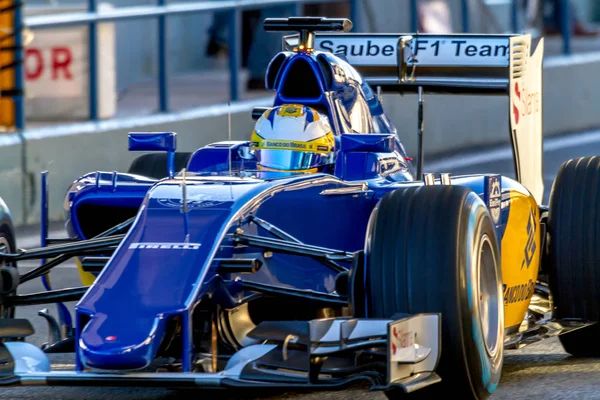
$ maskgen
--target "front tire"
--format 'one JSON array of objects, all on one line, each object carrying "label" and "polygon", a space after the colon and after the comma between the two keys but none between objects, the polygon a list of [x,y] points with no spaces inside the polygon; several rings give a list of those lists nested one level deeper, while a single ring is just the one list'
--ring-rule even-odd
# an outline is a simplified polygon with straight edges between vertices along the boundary
[{"label": "front tire", "polygon": [[[465,187],[436,185],[399,189],[384,196],[371,216],[365,249],[366,291],[368,301],[367,318],[390,318],[397,313],[442,313],[442,349],[440,362],[437,371],[443,382],[431,387],[431,391],[449,394],[462,399],[484,399],[489,397],[499,383],[503,363],[504,313],[499,249],[494,227],[486,206],[474,192]],[[388,397],[395,397],[394,392],[389,392]]]},{"label": "front tire", "polygon": [[[555,306],[555,316],[560,319],[567,318],[579,319],[587,321],[600,321],[600,248],[598,244],[600,240],[600,156],[575,158],[562,164],[553,184],[550,196],[548,216],[548,268],[549,282]],[[558,336],[566,352],[579,357],[600,357],[600,324],[590,326]]]},{"label": "front tire", "polygon": [[[0,269],[7,271],[0,271],[0,291],[4,292],[1,296],[15,294],[16,290],[9,292],[9,287],[12,286],[9,280],[12,279],[12,284],[18,283],[13,280],[18,278],[18,269],[16,261],[13,261],[0,264]],[[0,219],[0,246],[4,246],[6,253],[16,253],[16,241],[14,233],[14,229],[11,221],[7,217]],[[15,318],[15,307],[7,307],[3,304],[0,304],[0,319],[7,318]]]}]

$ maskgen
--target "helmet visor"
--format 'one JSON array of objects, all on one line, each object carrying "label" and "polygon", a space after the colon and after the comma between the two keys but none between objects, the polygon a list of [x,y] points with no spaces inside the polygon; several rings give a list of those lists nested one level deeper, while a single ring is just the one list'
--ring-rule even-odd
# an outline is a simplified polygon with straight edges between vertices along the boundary
[{"label": "helmet visor", "polygon": [[263,167],[276,170],[297,171],[312,169],[331,162],[329,153],[317,153],[286,150],[260,149],[262,150],[256,151],[257,163]]}]

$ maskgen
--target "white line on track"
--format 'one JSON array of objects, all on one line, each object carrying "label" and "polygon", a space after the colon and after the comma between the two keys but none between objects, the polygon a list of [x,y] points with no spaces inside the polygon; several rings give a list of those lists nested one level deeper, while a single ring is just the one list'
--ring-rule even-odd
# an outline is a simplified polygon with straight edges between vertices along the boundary
[{"label": "white line on track", "polygon": [[[469,154],[465,154],[453,156],[437,161],[429,163],[426,167],[432,170],[445,170],[453,168],[460,168],[492,162],[511,160],[513,156],[510,147],[503,148]],[[549,138],[544,141],[544,152],[546,153],[568,148],[583,146],[583,145],[600,142],[600,130],[593,131],[560,137]]]}]

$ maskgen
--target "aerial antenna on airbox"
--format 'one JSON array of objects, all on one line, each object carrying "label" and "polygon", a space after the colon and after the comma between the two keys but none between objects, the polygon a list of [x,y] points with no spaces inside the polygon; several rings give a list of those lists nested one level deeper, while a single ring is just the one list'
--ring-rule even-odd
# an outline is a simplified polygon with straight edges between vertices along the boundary
[{"label": "aerial antenna on airbox", "polygon": [[228,159],[229,161],[229,174],[231,177],[232,171],[232,161],[231,142],[232,138],[231,117],[231,103],[232,102],[228,101],[228,139],[230,143],[229,144],[229,155]]},{"label": "aerial antenna on airbox", "polygon": [[419,85],[418,90],[418,150],[417,171],[416,175],[418,178],[422,177],[423,171],[423,146],[424,124],[424,102],[423,87]]},{"label": "aerial antenna on airbox", "polygon": [[[232,177],[232,142],[231,144],[232,138],[231,116],[231,101],[228,101],[228,132],[229,148],[228,152],[229,152],[228,160],[229,168],[229,174],[230,180]],[[230,196],[233,201],[232,183],[231,181],[229,185],[230,189]]]},{"label": "aerial antenna on airbox", "polygon": [[182,190],[182,209],[183,213],[187,213],[187,199],[186,172],[186,168],[182,168],[182,182],[181,186]]},{"label": "aerial antenna on airbox", "polygon": [[184,167],[181,172],[182,181],[181,185],[182,191],[182,212],[184,220],[184,235],[186,244],[189,240],[189,219],[188,215],[187,192],[187,186],[186,177],[187,171]]}]

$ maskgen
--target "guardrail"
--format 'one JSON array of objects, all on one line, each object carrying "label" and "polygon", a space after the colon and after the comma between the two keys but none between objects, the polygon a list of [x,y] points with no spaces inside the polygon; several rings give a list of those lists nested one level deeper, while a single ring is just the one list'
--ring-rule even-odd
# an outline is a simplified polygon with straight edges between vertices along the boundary
[{"label": "guardrail", "polygon": [[[209,0],[184,3],[167,3],[167,0],[157,0],[156,6],[137,6],[117,8],[110,11],[98,12],[96,0],[88,0],[88,11],[50,15],[32,16],[25,19],[24,25],[31,29],[44,29],[89,24],[89,120],[94,121],[98,120],[98,74],[96,62],[98,41],[97,34],[97,24],[104,22],[112,22],[153,18],[158,18],[158,97],[160,113],[169,111],[169,100],[166,25],[166,18],[171,15],[185,15],[200,13],[229,12],[229,68],[230,80],[229,95],[231,102],[239,99],[238,75],[240,67],[241,42],[240,33],[240,12],[249,9],[257,9],[288,4],[299,6],[310,3],[350,2],[350,19],[357,22],[359,0]],[[18,131],[25,129],[25,108],[23,96],[18,96],[15,100],[15,124]],[[565,54],[570,52],[569,32],[570,20],[567,7],[563,7],[564,12],[562,16]],[[469,33],[469,13],[468,0],[461,0],[462,32]],[[418,0],[410,0],[411,29],[414,33],[418,30]],[[24,89],[24,66],[21,62],[16,68],[16,88]],[[518,7],[517,0],[512,0],[512,26],[514,33],[518,29],[517,25]],[[19,32],[24,27],[20,7],[15,14],[15,31]],[[16,49],[20,49],[22,39],[17,35]],[[17,50],[16,59],[23,59],[22,50]],[[568,5],[568,0],[561,0],[564,5]]]},{"label": "guardrail", "polygon": [[[89,69],[89,119],[95,122],[98,118],[98,106],[97,102],[98,90],[96,58],[97,58],[97,24],[104,22],[112,22],[153,18],[158,18],[158,70],[159,108],[160,112],[169,112],[166,19],[169,15],[187,15],[201,13],[229,12],[229,44],[230,100],[235,101],[239,99],[238,74],[240,67],[239,58],[241,47],[241,39],[239,34],[241,23],[240,12],[244,10],[265,8],[270,6],[291,5],[299,6],[311,3],[324,3],[347,2],[348,0],[223,0],[217,1],[211,0],[186,3],[175,3],[167,4],[167,0],[157,0],[157,6],[137,6],[117,8],[111,11],[97,12],[97,0],[88,0],[88,12],[80,12],[28,17],[25,21],[25,25],[30,29],[44,29],[88,24],[90,33],[88,47],[90,64]],[[18,131],[24,129],[25,125],[23,100],[16,102],[16,127]],[[358,0],[349,0],[351,6],[351,18],[356,17]],[[22,64],[18,68],[21,87],[24,87],[23,80],[23,68]],[[15,26],[15,30],[20,30],[22,26]]]}]

